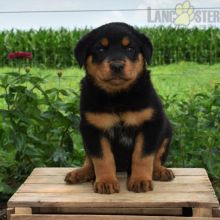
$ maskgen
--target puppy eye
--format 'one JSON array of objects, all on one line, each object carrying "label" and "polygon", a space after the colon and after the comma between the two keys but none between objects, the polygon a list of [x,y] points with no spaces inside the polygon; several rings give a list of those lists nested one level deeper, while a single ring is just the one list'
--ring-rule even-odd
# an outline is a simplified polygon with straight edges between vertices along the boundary
[{"label": "puppy eye", "polygon": [[135,49],[132,47],[128,47],[125,49],[129,52],[135,52]]},{"label": "puppy eye", "polygon": [[105,51],[105,48],[103,47],[99,47],[98,46],[97,51],[101,53]]}]

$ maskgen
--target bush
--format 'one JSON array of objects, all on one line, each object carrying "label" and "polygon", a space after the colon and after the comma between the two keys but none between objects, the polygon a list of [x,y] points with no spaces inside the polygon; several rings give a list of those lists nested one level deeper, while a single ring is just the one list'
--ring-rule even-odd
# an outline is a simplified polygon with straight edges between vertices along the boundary
[{"label": "bush", "polygon": [[174,135],[171,148],[171,152],[169,162],[169,166],[174,167],[202,167],[206,169],[215,187],[218,197],[220,197],[220,84],[217,84],[214,89],[207,93],[200,93],[186,99],[179,99],[175,96],[171,97],[166,97],[164,101],[169,117],[172,121],[174,131]]},{"label": "bush", "polygon": [[[6,109],[0,109],[0,186],[0,192],[6,196],[12,192],[30,173],[33,168],[39,166],[69,166],[74,164],[78,165],[81,161],[83,154],[81,150],[74,146],[73,135],[78,132],[79,120],[78,108],[79,98],[75,91],[70,89],[66,90],[53,88],[48,90],[43,90],[43,84],[47,82],[45,78],[34,76],[30,74],[21,74],[13,72],[5,74],[0,77],[1,82],[0,86],[4,92],[0,95],[1,101],[5,102]],[[64,97],[66,98],[64,102]]]}]

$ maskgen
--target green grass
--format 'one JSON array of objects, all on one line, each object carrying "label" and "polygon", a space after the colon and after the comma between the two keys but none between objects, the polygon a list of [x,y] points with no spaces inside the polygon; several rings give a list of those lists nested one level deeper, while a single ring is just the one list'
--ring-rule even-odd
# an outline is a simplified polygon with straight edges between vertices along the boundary
[{"label": "green grass", "polygon": [[[215,83],[220,83],[220,64],[209,65],[185,62],[182,62],[177,64],[163,65],[148,68],[151,70],[151,76],[155,87],[160,95],[165,96],[171,95],[184,96],[190,96],[196,93],[200,92],[204,92],[213,87]],[[62,70],[63,74],[59,83],[59,79],[57,75],[58,70],[54,69],[46,69],[32,68],[31,73],[42,76],[49,76],[45,85],[46,88],[61,88],[65,89],[70,88],[74,89],[79,93],[79,87],[80,81],[84,74],[84,69],[75,68],[69,68]],[[12,71],[16,71],[16,69],[6,67],[4,68],[0,68],[0,74]]]},{"label": "green grass", "polygon": [[210,65],[191,63],[182,62],[178,64],[164,65],[151,68],[152,74],[152,80],[159,94],[163,96],[176,95],[180,97],[185,96],[191,96],[196,93],[205,92],[214,86],[215,84],[220,82],[220,64]]},{"label": "green grass", "polygon": [[[220,64],[212,64],[214,65],[192,63],[190,62],[181,62],[177,64],[162,65],[150,67],[149,68],[151,71],[151,76],[154,86],[157,90],[158,94],[164,97],[176,95],[178,98],[187,97],[193,96],[194,94],[207,91],[211,88],[213,88],[216,83],[220,83]],[[31,73],[39,76],[43,76],[47,77],[46,80],[45,89],[55,88],[66,89],[70,88],[75,90],[78,94],[80,90],[80,81],[84,75],[84,70],[75,67],[67,68],[62,70],[63,74],[60,80],[57,74],[58,69],[48,69],[32,68]],[[0,74],[9,72],[13,71],[17,71],[17,68],[4,67],[0,69]],[[4,108],[6,106],[5,103],[0,103],[0,108]],[[25,72],[23,68],[20,72]],[[1,89],[0,92],[1,95]]]}]

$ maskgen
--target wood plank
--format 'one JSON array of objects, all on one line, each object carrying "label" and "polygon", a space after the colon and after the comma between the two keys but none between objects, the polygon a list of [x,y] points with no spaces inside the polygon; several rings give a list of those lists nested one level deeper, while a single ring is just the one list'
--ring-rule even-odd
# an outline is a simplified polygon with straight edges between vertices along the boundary
[{"label": "wood plank", "polygon": [[[113,216],[111,215],[12,215],[11,218],[11,220],[62,220],[60,219],[65,220],[112,220],[113,218]],[[115,220],[122,220],[126,219],[127,220],[147,220],[145,219],[152,220],[202,220],[220,220],[220,218],[209,218],[203,217],[205,218],[195,217],[184,217],[164,216],[132,216],[118,215],[114,215],[114,219]]]},{"label": "wood plank", "polygon": [[16,207],[15,210],[15,214],[32,214],[32,209],[29,207]]},{"label": "wood plank", "polygon": [[15,212],[15,208],[7,208],[7,220],[11,220],[11,218],[10,218],[12,214],[16,213]]},{"label": "wood plank", "polygon": [[193,217],[212,217],[212,209],[210,208],[193,208]]},{"label": "wood plank", "polygon": [[[25,184],[39,184],[37,183],[44,184],[49,184],[53,183],[54,184],[63,184],[65,183],[64,178],[65,177],[61,175],[51,176],[41,175],[43,176],[34,175],[33,176],[29,176],[25,182]],[[176,183],[185,184],[191,184],[206,183],[210,183],[208,177],[206,176],[176,176],[176,177],[172,182],[172,184]],[[124,177],[119,177],[119,179],[122,179]]]},{"label": "wood plank", "polygon": [[82,196],[82,193],[67,193],[63,194],[57,193],[20,193],[16,194],[13,198],[9,200],[8,205],[10,207],[115,207],[119,208],[124,207],[158,207],[166,208],[169,207],[219,207],[219,204],[217,200],[212,194],[208,193],[185,193],[168,193],[166,192],[162,193],[150,192],[145,193],[138,193],[126,194],[121,193],[108,195],[106,194],[89,193],[85,194],[87,196]]},{"label": "wood plank", "polygon": [[44,213],[49,214],[112,214],[116,215],[116,214],[120,215],[124,214],[131,215],[156,215],[175,216],[181,216],[182,214],[182,208],[117,208],[84,208],[64,207],[57,208],[55,207],[40,207],[42,208],[37,208],[35,211],[33,208],[33,213],[38,214]]},{"label": "wood plank", "polygon": [[[81,194],[89,193],[93,193],[92,184],[90,183],[85,183],[81,184],[77,184],[73,185],[65,184],[23,184],[17,191],[17,193],[53,193],[51,192],[58,193],[83,193]],[[210,184],[206,183],[190,184],[183,184],[172,182],[159,182],[155,181],[153,184],[154,188],[154,190],[147,193],[162,192],[207,192],[214,193],[214,192]],[[120,183],[120,194],[127,194],[127,196],[132,196],[135,194],[134,193],[127,190],[125,181],[124,181]]]},{"label": "wood plank", "polygon": [[213,208],[213,216],[216,217],[220,217],[220,207],[216,208]]},{"label": "wood plank", "polygon": [[[32,175],[39,175],[54,176],[61,175],[65,176],[67,172],[68,172],[74,169],[78,169],[77,168],[67,167],[42,167],[38,168],[35,168],[31,174]],[[175,175],[178,176],[206,176],[207,174],[206,170],[202,168],[169,168],[172,169]],[[121,173],[117,174],[120,175],[120,174]]]}]

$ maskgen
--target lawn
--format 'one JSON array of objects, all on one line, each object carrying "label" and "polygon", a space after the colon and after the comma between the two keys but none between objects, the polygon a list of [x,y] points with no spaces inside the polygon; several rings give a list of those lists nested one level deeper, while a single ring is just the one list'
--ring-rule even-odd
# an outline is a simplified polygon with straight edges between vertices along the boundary
[{"label": "lawn", "polygon": [[[216,83],[220,83],[220,64],[212,64],[214,65],[192,63],[188,62],[180,62],[179,64],[173,64],[156,66],[148,67],[151,71],[151,75],[153,83],[159,94],[163,96],[174,95],[174,94],[181,97],[184,96],[189,96],[199,92],[204,92],[213,87]],[[84,74],[84,70],[77,68],[70,68],[62,70],[63,74],[60,80],[57,74],[58,70],[54,69],[46,69],[32,68],[31,73],[42,76],[48,76],[47,81],[45,85],[47,89],[54,87],[64,89],[71,88],[79,92],[79,85],[80,81]],[[16,68],[10,68],[6,67],[4,68],[0,68],[0,74],[5,72],[16,71]]]}]

